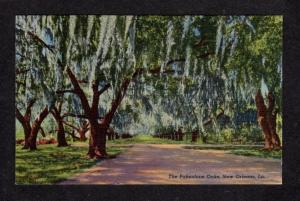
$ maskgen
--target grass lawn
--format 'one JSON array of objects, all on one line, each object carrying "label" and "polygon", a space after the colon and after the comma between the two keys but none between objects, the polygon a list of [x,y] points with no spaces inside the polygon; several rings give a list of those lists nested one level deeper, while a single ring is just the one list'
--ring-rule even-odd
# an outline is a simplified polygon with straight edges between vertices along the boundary
[{"label": "grass lawn", "polygon": [[260,148],[240,148],[238,149],[234,149],[230,151],[229,152],[229,153],[237,155],[250,156],[252,156],[264,158],[268,158],[281,159],[282,157],[282,150],[274,150],[270,151],[264,150]]},{"label": "grass lawn", "polygon": [[239,145],[233,146],[228,145],[220,146],[215,146],[211,145],[213,146],[189,146],[183,147],[189,149],[208,150],[223,150],[227,153],[238,155],[248,156],[252,156],[264,158],[268,158],[281,159],[282,157],[282,150],[273,150],[271,151],[263,150],[262,147],[248,146],[237,146]]},{"label": "grass lawn", "polygon": [[[58,147],[55,145],[39,145],[37,151],[22,150],[22,145],[16,145],[16,163],[15,176],[16,174],[15,183],[18,184],[52,184],[66,179],[78,172],[82,171],[86,168],[90,167],[96,164],[97,160],[92,160],[87,158],[87,145],[83,146],[74,146],[77,143],[74,143],[73,146],[63,147]],[[113,147],[108,147],[107,151],[110,154],[118,154],[125,150],[125,148],[115,146]]]},{"label": "grass lawn", "polygon": [[114,140],[110,141],[107,141],[109,145],[110,144],[132,144],[136,143],[147,144],[189,144],[191,143],[189,139],[188,141],[184,139],[183,141],[178,141],[167,139],[158,138],[154,138],[152,135],[140,134],[141,135],[136,135],[131,138]]}]

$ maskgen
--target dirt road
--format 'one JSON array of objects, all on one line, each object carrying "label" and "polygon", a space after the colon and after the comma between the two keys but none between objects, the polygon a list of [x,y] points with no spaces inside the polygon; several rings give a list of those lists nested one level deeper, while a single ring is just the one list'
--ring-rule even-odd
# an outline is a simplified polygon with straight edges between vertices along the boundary
[{"label": "dirt road", "polygon": [[282,184],[281,173],[281,160],[256,158],[257,157],[248,157],[229,154],[219,150],[203,150],[183,149],[181,145],[164,145],[136,144],[114,159],[106,160],[100,162],[95,166],[59,184],[152,184]]}]

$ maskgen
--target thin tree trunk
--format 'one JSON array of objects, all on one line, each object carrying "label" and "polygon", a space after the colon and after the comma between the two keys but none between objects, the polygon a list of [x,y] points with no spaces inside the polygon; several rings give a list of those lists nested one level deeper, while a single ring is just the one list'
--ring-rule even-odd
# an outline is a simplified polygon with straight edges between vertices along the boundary
[{"label": "thin tree trunk", "polygon": [[55,106],[51,112],[51,113],[55,120],[57,125],[57,137],[58,147],[63,147],[68,146],[68,144],[65,137],[65,131],[63,123],[63,118],[60,113],[61,107],[59,107],[59,109]]},{"label": "thin tree trunk", "polygon": [[180,128],[178,131],[178,139],[179,141],[183,141],[183,134]]},{"label": "thin tree trunk", "polygon": [[57,121],[58,128],[57,135],[58,147],[63,147],[68,146],[68,144],[65,137],[65,132],[64,127],[62,121]]},{"label": "thin tree trunk", "polygon": [[198,135],[197,131],[193,131],[192,134],[192,140],[190,141],[195,142],[197,141],[197,137]]},{"label": "thin tree trunk", "polygon": [[80,128],[78,132],[80,136],[80,141],[82,141],[83,142],[87,140],[85,139],[87,139],[85,135],[86,132],[87,131],[82,128]]},{"label": "thin tree trunk", "polygon": [[25,137],[24,142],[24,147],[23,145],[22,149],[29,149],[29,139],[31,131],[31,128],[27,129],[29,128],[24,128]]}]

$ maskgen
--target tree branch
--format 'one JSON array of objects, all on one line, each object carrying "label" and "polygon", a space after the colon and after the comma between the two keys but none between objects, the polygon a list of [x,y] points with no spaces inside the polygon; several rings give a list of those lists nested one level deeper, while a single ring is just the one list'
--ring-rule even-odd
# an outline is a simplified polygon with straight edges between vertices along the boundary
[{"label": "tree branch", "polygon": [[90,113],[90,107],[87,99],[76,78],[75,76],[69,67],[67,67],[66,71],[68,75],[73,86],[76,93],[79,97],[81,101],[83,109],[84,109],[85,114],[89,115]]},{"label": "tree branch", "polygon": [[75,139],[79,140],[80,138],[76,136],[75,136],[74,132],[65,131],[65,133],[69,134],[73,139]]},{"label": "tree branch", "polygon": [[48,109],[47,105],[43,110],[38,116],[35,120],[39,125],[37,126],[41,126],[40,125],[44,119],[45,119],[49,112]]},{"label": "tree branch", "polygon": [[58,111],[60,115],[62,110],[63,101],[60,101],[58,104]]},{"label": "tree branch", "polygon": [[41,135],[44,137],[46,137],[46,135],[44,130],[41,126],[39,127]]},{"label": "tree branch", "polygon": [[31,109],[36,100],[35,99],[31,99],[33,100],[30,100],[28,104],[26,109],[25,116],[31,115]]},{"label": "tree branch", "polygon": [[16,106],[16,117],[19,121],[19,122],[23,124],[24,122],[25,124],[25,119],[23,115],[22,115],[20,111]]},{"label": "tree branch", "polygon": [[64,124],[78,131],[81,129],[65,121],[63,121]]},{"label": "tree branch", "polygon": [[102,89],[98,91],[99,96],[107,90],[109,89],[111,85],[110,84],[106,84]]},{"label": "tree branch", "polygon": [[32,32],[28,31],[27,33],[35,40],[41,44],[53,53],[54,53],[54,51],[52,47],[50,46],[35,34]]},{"label": "tree branch", "polygon": [[92,85],[93,95],[92,99],[92,103],[90,111],[90,115],[94,117],[97,116],[98,112],[99,97],[98,88],[99,84],[99,80],[97,79],[93,81]]}]

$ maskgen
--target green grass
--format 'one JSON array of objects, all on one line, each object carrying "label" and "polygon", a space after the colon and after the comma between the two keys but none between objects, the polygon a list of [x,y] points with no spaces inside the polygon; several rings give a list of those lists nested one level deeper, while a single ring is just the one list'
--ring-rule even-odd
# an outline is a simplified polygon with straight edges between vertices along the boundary
[{"label": "green grass", "polygon": [[268,158],[281,159],[282,157],[282,150],[276,150],[268,151],[261,148],[263,147],[251,146],[228,146],[224,145],[226,146],[189,146],[183,147],[187,149],[207,150],[223,150],[231,154],[247,156],[253,156],[263,158]]},{"label": "green grass", "polygon": [[135,136],[131,138],[114,140],[110,141],[106,141],[110,144],[133,144],[137,143],[146,144],[189,144],[191,143],[190,140],[186,141],[185,139],[182,141],[177,141],[168,139],[156,138],[152,137],[154,136],[143,134],[138,134],[140,135],[135,135]]},{"label": "green grass", "polygon": [[24,134],[23,130],[19,129],[17,130],[16,131],[16,140],[24,139]]},{"label": "green grass", "polygon": [[[58,147],[55,145],[44,145],[38,146],[38,151],[21,150],[22,146],[18,145],[16,147],[16,162],[15,169],[16,181],[15,179],[16,184],[50,184],[58,182],[64,180],[77,173],[82,171],[86,168],[90,167],[96,164],[97,160],[92,160],[87,158],[87,146],[78,146]],[[118,154],[125,150],[125,148],[117,147],[108,147],[107,152],[112,155]]]},{"label": "green grass", "polygon": [[282,150],[275,150],[269,151],[261,149],[255,148],[257,149],[253,149],[254,148],[250,149],[241,149],[231,150],[229,153],[237,155],[250,156],[252,156],[264,158],[268,158],[281,159],[282,157]]}]

